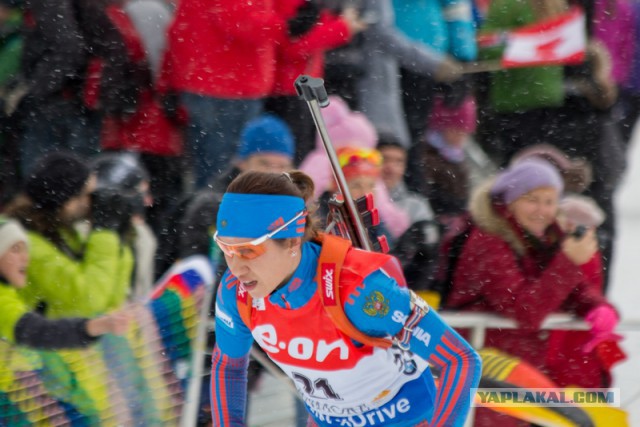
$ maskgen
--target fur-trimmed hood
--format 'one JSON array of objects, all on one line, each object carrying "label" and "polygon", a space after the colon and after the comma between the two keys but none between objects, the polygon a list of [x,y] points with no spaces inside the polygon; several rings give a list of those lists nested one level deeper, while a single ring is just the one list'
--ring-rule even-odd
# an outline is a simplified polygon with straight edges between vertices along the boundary
[{"label": "fur-trimmed hood", "polygon": [[486,233],[497,235],[508,243],[511,248],[519,255],[525,254],[525,247],[523,243],[517,235],[509,221],[493,209],[491,201],[490,190],[495,180],[493,177],[474,190],[470,198],[469,205],[469,211],[476,226]]}]

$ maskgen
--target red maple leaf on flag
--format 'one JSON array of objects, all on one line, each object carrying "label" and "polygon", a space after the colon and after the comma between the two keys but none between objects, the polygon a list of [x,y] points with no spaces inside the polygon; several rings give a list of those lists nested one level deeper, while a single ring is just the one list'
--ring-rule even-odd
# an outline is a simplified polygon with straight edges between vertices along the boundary
[{"label": "red maple leaf on flag", "polygon": [[540,60],[547,60],[555,57],[556,55],[555,51],[558,46],[562,43],[562,39],[559,37],[538,46],[536,48],[537,55],[539,56]]}]

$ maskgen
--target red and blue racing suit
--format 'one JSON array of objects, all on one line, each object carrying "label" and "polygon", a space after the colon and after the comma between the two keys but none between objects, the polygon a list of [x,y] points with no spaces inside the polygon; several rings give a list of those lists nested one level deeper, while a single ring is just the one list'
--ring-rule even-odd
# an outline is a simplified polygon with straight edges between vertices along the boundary
[{"label": "red and blue racing suit", "polygon": [[[303,245],[301,262],[291,279],[266,298],[253,301],[251,331],[240,316],[237,304],[238,292],[245,292],[240,282],[227,270],[218,289],[216,305],[216,345],[213,355],[211,395],[214,426],[244,426],[248,356],[253,339],[293,381],[315,423],[319,426],[463,426],[469,409],[472,389],[478,385],[481,368],[480,357],[457,333],[445,324],[434,310],[429,310],[416,326],[410,341],[410,351],[395,346],[387,348],[362,345],[340,331],[328,316],[317,291],[316,273],[321,246],[308,242]],[[409,289],[401,287],[382,267],[366,274],[345,292],[343,303],[346,316],[356,328],[370,336],[378,337],[398,335],[411,312]],[[436,389],[429,364],[440,371],[439,385]],[[348,256],[342,269],[351,268],[350,275],[355,274]]]}]

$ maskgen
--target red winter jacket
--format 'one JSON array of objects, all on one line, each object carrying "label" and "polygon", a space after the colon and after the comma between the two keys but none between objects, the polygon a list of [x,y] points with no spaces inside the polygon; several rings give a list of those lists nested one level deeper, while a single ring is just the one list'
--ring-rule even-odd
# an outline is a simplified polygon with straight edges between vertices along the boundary
[{"label": "red winter jacket", "polygon": [[[276,61],[275,84],[272,92],[273,96],[296,96],[296,91],[293,83],[300,74],[306,74],[315,77],[323,77],[325,51],[336,48],[348,42],[351,37],[347,24],[342,18],[327,11],[323,11],[316,25],[307,33],[297,38],[284,40],[278,46],[276,52]],[[301,0],[279,0],[276,7],[279,15],[287,19],[295,16],[296,10],[305,1]]]},{"label": "red winter jacket", "polygon": [[274,9],[275,0],[184,0],[179,3],[175,19],[169,31],[169,50],[173,71],[171,85],[174,89],[212,97],[231,99],[252,99],[264,97],[271,93],[274,85],[276,45],[286,37],[286,22]]},{"label": "red winter jacket", "polygon": [[127,150],[161,156],[180,156],[183,152],[183,127],[186,123],[186,113],[182,110],[176,111],[173,118],[169,118],[162,107],[162,97],[167,93],[167,80],[172,71],[166,57],[160,74],[154,83],[142,41],[133,23],[124,10],[119,7],[112,6],[107,9],[107,14],[122,36],[131,61],[147,73],[147,78],[139,83],[139,94],[135,111],[131,115],[118,116],[106,115],[102,123],[101,136],[101,145],[103,149],[112,150]]},{"label": "red winter jacket", "polygon": [[[583,354],[582,347],[591,336],[588,332],[578,331],[554,332],[540,329],[541,324],[547,315],[556,312],[567,312],[583,316],[598,305],[608,304],[599,289],[602,279],[601,274],[596,271],[600,261],[596,256],[588,263],[582,266],[576,266],[559,250],[549,255],[544,266],[526,250],[522,241],[509,222],[492,208],[487,185],[474,194],[471,204],[471,214],[476,225],[464,245],[454,273],[452,289],[444,308],[496,313],[515,320],[521,325],[520,329],[488,330],[484,346],[496,348],[527,361],[547,375],[560,386],[575,385],[583,387],[603,387],[603,377],[608,371],[595,353]],[[479,411],[479,417],[494,416],[490,411]],[[502,417],[499,423],[507,422]]]}]

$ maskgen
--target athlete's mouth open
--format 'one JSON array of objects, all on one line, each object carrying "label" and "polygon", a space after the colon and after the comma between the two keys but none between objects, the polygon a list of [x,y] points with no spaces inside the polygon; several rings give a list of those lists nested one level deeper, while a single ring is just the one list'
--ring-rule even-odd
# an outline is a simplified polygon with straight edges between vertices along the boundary
[{"label": "athlete's mouth open", "polygon": [[248,291],[252,290],[253,289],[257,286],[258,282],[254,280],[255,281],[243,281],[242,284],[244,288]]}]

